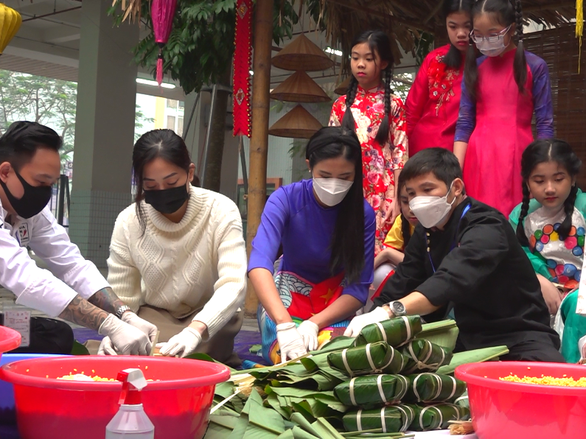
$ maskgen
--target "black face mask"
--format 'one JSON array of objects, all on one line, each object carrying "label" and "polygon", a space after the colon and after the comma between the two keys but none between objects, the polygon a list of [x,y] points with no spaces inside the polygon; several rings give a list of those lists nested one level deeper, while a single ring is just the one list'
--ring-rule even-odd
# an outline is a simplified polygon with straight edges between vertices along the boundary
[{"label": "black face mask", "polygon": [[5,183],[0,180],[0,184],[4,190],[8,200],[17,214],[19,216],[25,219],[28,219],[40,213],[48,203],[52,195],[52,188],[49,186],[33,186],[26,182],[18,172],[14,170],[24,189],[24,195],[19,199],[15,198],[11,193]]},{"label": "black face mask", "polygon": [[158,211],[163,214],[170,214],[176,212],[184,203],[188,197],[188,193],[186,185],[183,185],[178,187],[161,190],[144,190],[145,202],[149,204]]}]

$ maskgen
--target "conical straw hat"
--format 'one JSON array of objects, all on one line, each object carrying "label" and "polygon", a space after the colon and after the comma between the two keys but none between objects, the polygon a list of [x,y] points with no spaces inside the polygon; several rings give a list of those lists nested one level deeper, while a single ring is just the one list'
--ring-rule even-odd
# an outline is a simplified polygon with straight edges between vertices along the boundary
[{"label": "conical straw hat", "polygon": [[269,134],[280,137],[301,138],[309,138],[317,131],[322,128],[321,123],[315,118],[301,105],[298,105],[272,125],[269,130]]},{"label": "conical straw hat", "polygon": [[270,93],[270,97],[277,100],[291,102],[301,102],[308,103],[327,102],[331,100],[321,87],[303,71],[297,71],[278,86]]},{"label": "conical straw hat", "polygon": [[300,35],[272,58],[272,63],[275,67],[286,70],[320,71],[333,67],[334,61],[327,56],[317,45],[309,40],[304,34]]},{"label": "conical straw hat", "polygon": [[345,95],[347,92],[351,77],[349,76],[339,84],[335,88],[334,92],[339,95]]}]

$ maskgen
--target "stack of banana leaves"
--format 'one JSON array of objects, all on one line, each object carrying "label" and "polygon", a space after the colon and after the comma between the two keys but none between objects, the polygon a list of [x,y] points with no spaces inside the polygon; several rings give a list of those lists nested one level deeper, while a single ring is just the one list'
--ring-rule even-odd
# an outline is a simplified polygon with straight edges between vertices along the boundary
[{"label": "stack of banana leaves", "polygon": [[492,360],[509,352],[505,345],[453,354],[458,331],[454,321],[450,320],[422,325],[419,316],[408,316],[366,326],[357,338],[338,337],[314,352],[295,361],[275,366],[233,372],[230,382],[217,386],[208,430],[204,439],[318,439],[348,439],[366,436],[392,438],[409,437],[408,431],[424,431],[447,428],[450,422],[469,419],[465,383],[453,377],[454,369],[461,364]]}]

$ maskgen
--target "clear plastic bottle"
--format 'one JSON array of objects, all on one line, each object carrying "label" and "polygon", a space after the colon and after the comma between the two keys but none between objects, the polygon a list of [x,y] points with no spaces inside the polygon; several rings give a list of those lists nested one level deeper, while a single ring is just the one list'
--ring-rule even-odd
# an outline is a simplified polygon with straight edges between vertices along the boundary
[{"label": "clear plastic bottle", "polygon": [[123,381],[123,388],[120,400],[120,409],[106,427],[106,434],[105,439],[154,439],[154,426],[144,411],[141,399],[140,390],[146,386],[146,381],[140,369],[126,369],[118,374],[118,380]]}]

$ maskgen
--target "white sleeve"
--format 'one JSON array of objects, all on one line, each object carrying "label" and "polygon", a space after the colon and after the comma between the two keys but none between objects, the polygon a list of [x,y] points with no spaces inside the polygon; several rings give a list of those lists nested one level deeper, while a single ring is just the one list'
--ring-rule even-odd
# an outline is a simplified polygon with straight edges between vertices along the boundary
[{"label": "white sleeve", "polygon": [[48,271],[38,267],[28,254],[26,248],[21,247],[16,239],[4,228],[0,228],[0,284],[17,296],[16,303],[39,310],[52,317],[59,316],[76,295],[75,291],[54,276]]},{"label": "white sleeve", "polygon": [[141,275],[133,260],[129,244],[128,226],[127,224],[128,218],[123,211],[118,217],[115,224],[110,245],[110,253],[107,261],[108,267],[108,279],[116,295],[135,312],[137,312],[142,303]]},{"label": "white sleeve", "polygon": [[72,243],[64,228],[59,225],[49,209],[45,208],[40,214],[36,215],[31,223],[30,238],[29,246],[48,266],[52,273],[68,285],[82,297],[87,300],[98,291],[109,286],[107,281],[92,262],[84,258],[76,245]]},{"label": "white sleeve", "polygon": [[214,293],[201,311],[193,318],[207,325],[209,338],[213,337],[234,315],[239,307],[243,305],[246,293],[247,280],[246,275],[247,264],[246,259],[246,251],[240,214],[235,204],[231,202],[230,208],[215,212],[222,215],[222,219],[214,232],[213,244],[217,249],[217,265],[218,279],[214,285]]}]

